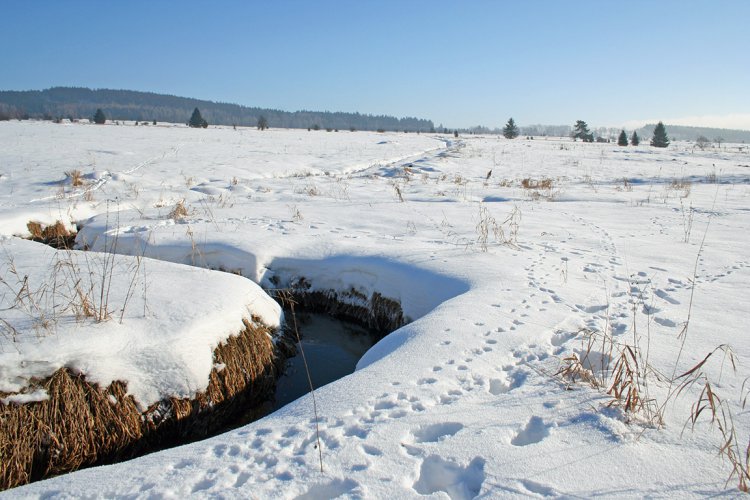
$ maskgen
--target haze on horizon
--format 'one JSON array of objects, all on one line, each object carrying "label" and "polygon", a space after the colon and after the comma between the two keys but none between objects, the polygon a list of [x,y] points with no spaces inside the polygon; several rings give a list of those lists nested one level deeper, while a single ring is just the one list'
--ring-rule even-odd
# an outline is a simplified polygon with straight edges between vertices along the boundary
[{"label": "haze on horizon", "polygon": [[68,2],[11,0],[3,4],[5,47],[0,54],[1,90],[24,90],[63,86],[139,90],[292,111],[302,109],[356,112],[425,118],[449,127],[500,126],[511,116],[520,124],[571,124],[580,118],[595,126],[638,126],[660,120],[673,124],[750,130],[750,59],[747,52],[746,18],[750,17],[750,2],[735,0],[708,2],[635,0],[625,3],[585,1],[575,4],[539,0],[516,4],[479,0],[472,3],[424,0],[340,1],[223,2],[217,5],[190,0],[178,3],[135,1],[120,3],[73,0]]}]

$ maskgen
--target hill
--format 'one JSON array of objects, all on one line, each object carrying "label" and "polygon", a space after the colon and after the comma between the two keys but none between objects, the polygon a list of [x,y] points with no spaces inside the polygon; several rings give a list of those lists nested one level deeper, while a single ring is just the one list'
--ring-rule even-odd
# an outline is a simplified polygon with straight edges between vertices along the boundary
[{"label": "hill", "polygon": [[253,107],[146,92],[122,90],[56,87],[39,91],[0,91],[0,114],[8,118],[36,118],[43,119],[66,118],[91,118],[99,107],[109,120],[161,121],[177,123],[187,122],[194,108],[198,107],[202,115],[210,124],[256,126],[260,116],[264,116],[272,128],[311,128],[316,127],[347,130],[352,128],[360,130],[422,131],[427,132],[434,128],[430,120],[409,117],[403,118],[381,115],[377,116],[357,113],[318,111],[286,111]]},{"label": "hill", "polygon": [[[719,142],[719,138],[722,142],[741,143],[750,142],[750,131],[730,129],[702,127],[685,126],[665,124],[669,138],[672,140],[680,140],[695,141],[700,135],[714,142]],[[654,124],[648,124],[637,131],[642,138],[650,138],[656,125]]]},{"label": "hill", "polygon": [[[698,137],[702,136],[713,142],[720,142],[741,143],[750,142],[750,131],[744,130],[687,126],[665,124],[670,140],[695,141]],[[553,126],[549,125],[529,125],[521,127],[521,134],[535,136],[568,136],[573,127],[564,125]],[[607,138],[614,141],[622,129],[618,127],[592,127],[592,132],[598,137]],[[635,130],[641,139],[648,141],[652,136],[656,124],[648,124]],[[629,137],[633,130],[625,129]],[[492,132],[498,133],[497,130]]]}]

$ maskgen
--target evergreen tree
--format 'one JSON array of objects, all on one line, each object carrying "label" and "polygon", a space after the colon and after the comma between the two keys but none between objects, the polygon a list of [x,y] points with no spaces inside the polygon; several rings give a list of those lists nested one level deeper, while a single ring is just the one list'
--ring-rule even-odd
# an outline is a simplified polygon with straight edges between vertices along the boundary
[{"label": "evergreen tree", "polygon": [[574,128],[573,135],[573,139],[580,139],[584,142],[594,142],[593,134],[589,132],[588,126],[585,121],[581,120],[577,120]]},{"label": "evergreen tree", "polygon": [[618,146],[628,146],[628,139],[626,134],[624,130],[622,130],[618,138]]},{"label": "evergreen tree", "polygon": [[268,128],[268,122],[265,116],[261,115],[258,119],[257,124],[257,128],[262,131]]},{"label": "evergreen tree", "polygon": [[652,139],[650,145],[656,147],[665,148],[669,145],[669,141],[664,124],[660,121],[656,126],[654,130]]},{"label": "evergreen tree", "polygon": [[514,121],[512,117],[508,121],[506,125],[503,130],[504,137],[508,139],[513,139],[519,136],[519,130]]},{"label": "evergreen tree", "polygon": [[93,118],[94,123],[99,124],[103,124],[106,122],[106,118],[104,114],[100,108],[98,108]]},{"label": "evergreen tree", "polygon": [[198,108],[196,107],[193,112],[189,122],[189,126],[193,128],[206,128],[208,125],[207,121],[202,117],[200,112]]},{"label": "evergreen tree", "polygon": [[632,146],[638,146],[640,142],[640,139],[636,131],[634,131],[631,137],[630,142]]}]

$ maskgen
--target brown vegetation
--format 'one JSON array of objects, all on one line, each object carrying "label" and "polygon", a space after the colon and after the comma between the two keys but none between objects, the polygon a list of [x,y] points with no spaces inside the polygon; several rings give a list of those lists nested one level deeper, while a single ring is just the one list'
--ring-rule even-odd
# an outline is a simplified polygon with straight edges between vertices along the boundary
[{"label": "brown vegetation", "polygon": [[193,399],[172,398],[158,402],[141,413],[124,382],[116,381],[104,388],[88,383],[83,376],[63,367],[31,389],[43,388],[49,395],[49,400],[33,403],[0,405],[0,490],[6,489],[88,466],[116,462],[147,452],[192,440],[203,438],[216,432],[251,408],[262,412],[262,404],[272,396],[276,379],[285,359],[276,353],[267,328],[244,320],[245,328],[239,335],[231,337],[213,351],[215,367],[211,372],[208,387]]},{"label": "brown vegetation", "polygon": [[525,189],[537,189],[552,190],[554,182],[551,178],[544,178],[537,180],[529,178],[526,178],[521,181],[521,186]]},{"label": "brown vegetation", "polygon": [[168,215],[168,218],[176,221],[181,220],[187,217],[189,213],[184,200],[179,200],[181,201],[177,202]]},{"label": "brown vegetation", "polygon": [[71,185],[74,187],[79,187],[84,185],[84,181],[83,174],[78,170],[74,170],[70,171],[66,171],[65,174],[68,179],[70,179]]},{"label": "brown vegetation", "polygon": [[52,225],[44,225],[40,222],[30,221],[27,224],[27,229],[30,234],[33,241],[37,241],[51,246],[58,249],[68,249],[72,248],[75,242],[76,233],[69,231],[62,222],[58,220]]}]

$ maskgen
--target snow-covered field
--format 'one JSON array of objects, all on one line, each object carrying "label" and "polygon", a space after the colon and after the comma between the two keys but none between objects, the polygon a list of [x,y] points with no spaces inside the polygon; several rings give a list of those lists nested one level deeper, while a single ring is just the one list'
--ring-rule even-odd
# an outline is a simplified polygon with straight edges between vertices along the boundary
[{"label": "snow-covered field", "polygon": [[[22,367],[71,367],[110,381],[113,355],[88,358],[82,348],[120,350],[128,341],[66,342],[77,333],[112,338],[155,329],[195,328],[211,311],[224,334],[232,334],[228,311],[242,311],[258,290],[225,273],[200,271],[141,258],[236,271],[264,287],[283,286],[303,276],[314,288],[376,292],[399,300],[411,322],[370,349],[352,375],[316,390],[320,449],[309,395],[258,421],[215,438],[114,465],[90,469],[4,492],[19,497],[156,497],[317,498],[508,497],[699,497],[737,494],[737,477],[719,449],[726,439],[704,410],[694,427],[687,422],[706,380],[677,393],[683,374],[720,346],[731,345],[732,358],[719,349],[700,369],[723,404],[716,410],[733,421],[737,458],[746,468],[750,413],[740,399],[747,395],[750,357],[748,285],[750,281],[750,148],[741,144],[703,151],[679,142],[666,149],[578,143],[567,139],[508,140],[497,137],[237,129],[1,122],[0,133],[0,258],[8,281],[7,262],[32,265],[50,260],[49,249],[9,237],[25,233],[28,220],[82,222],[77,244],[96,250],[113,247],[146,263],[123,321],[53,323],[41,332],[29,315],[17,314],[16,333],[0,329],[0,391],[24,378],[20,357],[53,352],[37,344],[55,343],[53,359],[25,359]],[[642,404],[627,412],[626,401],[607,394],[623,361],[627,361]],[[146,375],[150,366],[164,366],[153,347],[144,359],[131,347],[126,352]],[[186,362],[152,374],[163,382],[192,372]],[[128,381],[147,399],[160,391],[136,379]],[[85,184],[74,188],[64,172],[82,172]],[[210,355],[210,349],[188,345],[189,358]],[[271,322],[279,313],[263,301],[260,313]],[[557,371],[573,368],[581,360],[576,383]],[[180,200],[188,215],[170,217]],[[118,257],[131,270],[133,258]],[[223,291],[226,300],[210,300]]]}]

